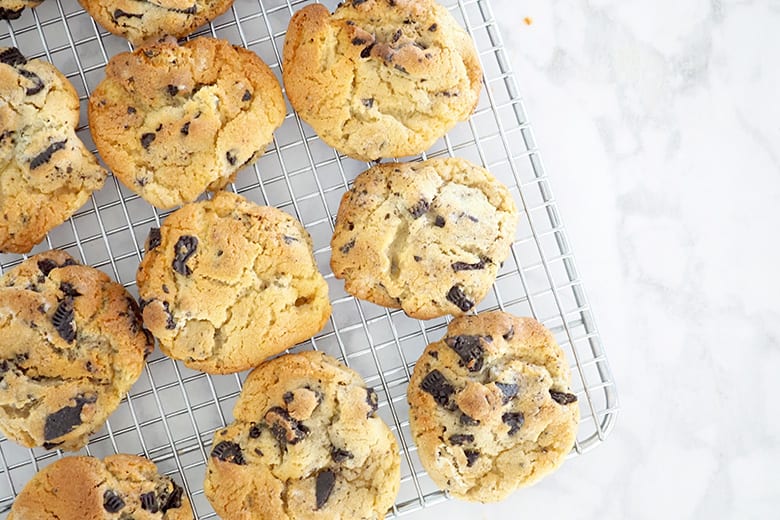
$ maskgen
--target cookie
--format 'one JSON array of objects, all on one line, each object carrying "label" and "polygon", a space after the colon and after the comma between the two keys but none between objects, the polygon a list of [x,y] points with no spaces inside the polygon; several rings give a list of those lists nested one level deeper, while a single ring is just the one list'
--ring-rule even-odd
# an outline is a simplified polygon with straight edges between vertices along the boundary
[{"label": "cookie", "polygon": [[48,449],[76,450],[87,444],[89,435],[100,429],[141,373],[145,358],[153,348],[153,340],[143,328],[138,305],[127,291],[101,271],[78,263],[65,252],[53,250],[30,257],[0,278],[0,430],[10,439],[26,447],[42,446]]},{"label": "cookie", "polygon": [[179,38],[189,35],[199,27],[213,20],[226,11],[233,4],[233,0],[78,0],[82,7],[104,28],[114,34],[125,38],[137,46],[149,41],[168,35]]},{"label": "cookie", "polygon": [[411,317],[428,319],[448,314],[457,315],[469,311],[484,298],[495,279],[500,265],[508,256],[517,224],[517,208],[508,189],[484,169],[462,159],[448,158],[415,163],[385,163],[372,168],[357,176],[352,187],[343,197],[338,211],[332,243],[331,267],[336,277],[344,279],[347,293],[386,307],[401,308]]},{"label": "cookie", "polygon": [[89,101],[89,120],[97,148],[106,163],[126,186],[157,207],[169,208],[193,201],[203,192],[220,190],[235,178],[237,172],[257,159],[272,140],[272,133],[283,122],[285,107],[280,86],[274,75],[256,54],[218,39],[197,38],[179,46],[175,41],[165,40],[154,45],[114,56],[107,65],[105,78],[94,90]]},{"label": "cookie", "polygon": [[400,485],[400,458],[396,441],[386,424],[376,415],[378,403],[377,395],[357,373],[322,353],[309,351],[282,356],[266,362],[249,374],[233,412],[235,422],[215,432],[204,485],[204,493],[219,516],[225,520],[256,518],[290,519],[331,518],[357,519],[382,519],[393,504]]},{"label": "cookie", "polygon": [[159,341],[162,351],[172,358],[181,360],[191,368],[211,373],[229,373],[253,368],[266,358],[308,339],[321,330],[330,315],[327,284],[315,265],[310,237],[298,220],[275,208],[258,206],[233,193],[219,192],[212,200],[189,204],[168,216],[160,229],[152,228],[146,247],[146,252],[138,270],[137,283],[146,326]]},{"label": "cookie", "polygon": [[13,20],[20,18],[24,9],[37,7],[44,0],[0,0],[0,19]]},{"label": "cookie", "polygon": [[131,520],[193,520],[192,508],[184,491],[171,477],[158,474],[156,466],[144,457],[120,454],[106,457],[103,461],[89,456],[68,457],[57,460],[37,473],[16,498],[7,520]]},{"label": "cookie", "polygon": [[458,317],[451,322],[443,339],[428,346],[416,364],[408,389],[411,431],[423,466],[437,485],[454,497],[470,501],[491,502],[502,500],[517,488],[532,484],[559,467],[574,445],[579,417],[577,397],[571,393],[569,369],[563,352],[547,329],[531,318],[520,318],[498,311],[472,316]]},{"label": "cookie", "polygon": [[478,103],[482,82],[478,55],[469,36],[457,23],[447,9],[432,0],[349,0],[341,3],[332,15],[320,4],[306,6],[293,16],[289,25],[283,52],[283,77],[288,98],[298,113],[326,143],[348,156],[365,161],[419,154],[427,149],[457,123],[468,119]]},{"label": "cookie", "polygon": [[79,121],[79,98],[73,87],[64,76],[49,63],[39,60],[27,60],[18,49],[0,47],[0,178],[2,185],[0,196],[0,252],[26,253],[42,240],[48,231],[62,223],[87,202],[92,192],[102,187],[107,174],[99,165],[95,157],[78,138],[75,131]]}]

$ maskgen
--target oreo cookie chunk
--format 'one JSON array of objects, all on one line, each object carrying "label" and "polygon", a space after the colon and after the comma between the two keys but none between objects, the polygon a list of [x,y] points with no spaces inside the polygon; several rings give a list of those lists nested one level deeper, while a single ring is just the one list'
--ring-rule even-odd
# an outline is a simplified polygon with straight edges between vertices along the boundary
[{"label": "oreo cookie chunk", "polygon": [[235,422],[214,433],[203,491],[221,519],[232,520],[251,518],[349,518],[382,519],[392,505],[400,487],[400,459],[395,438],[387,426],[377,415],[378,395],[355,372],[322,353],[310,351],[282,356],[263,363],[249,375],[233,412]]},{"label": "oreo cookie chunk", "polygon": [[159,474],[155,465],[145,458],[133,455],[118,454],[107,457],[103,460],[86,456],[68,457],[55,461],[35,475],[16,498],[7,520],[59,519],[63,520],[88,519],[123,520],[137,519],[160,520],[193,520],[193,513],[189,500],[181,486],[171,477]]},{"label": "oreo cookie chunk", "polygon": [[88,200],[92,192],[102,187],[107,173],[78,138],[75,131],[79,120],[79,97],[70,82],[51,64],[37,59],[29,60],[16,48],[0,47],[0,175],[4,191],[0,200],[0,252],[27,253],[53,228],[64,222]]},{"label": "oreo cookie chunk", "polygon": [[0,280],[0,410],[0,430],[10,439],[24,446],[78,450],[87,443],[89,435],[99,430],[140,375],[146,357],[153,348],[153,339],[143,327],[139,306],[122,285],[114,282],[102,271],[79,264],[65,252],[53,250],[32,257],[7,272]]},{"label": "oreo cookie chunk", "polygon": [[472,316],[460,316],[451,322],[444,338],[428,346],[416,365],[408,389],[411,431],[423,466],[437,485],[455,497],[469,501],[492,502],[504,499],[516,489],[533,483],[559,467],[574,445],[579,417],[578,397],[571,392],[569,368],[563,352],[547,329],[531,318],[518,318],[506,313],[495,311]]},{"label": "oreo cookie chunk", "polygon": [[448,314],[458,315],[471,311],[485,297],[496,277],[501,264],[509,254],[518,219],[517,208],[508,189],[487,171],[463,159],[447,158],[415,163],[387,163],[376,166],[360,174],[351,189],[343,197],[339,208],[332,243],[331,267],[336,277],[344,279],[347,293],[386,307],[401,308],[411,317],[429,319]]}]

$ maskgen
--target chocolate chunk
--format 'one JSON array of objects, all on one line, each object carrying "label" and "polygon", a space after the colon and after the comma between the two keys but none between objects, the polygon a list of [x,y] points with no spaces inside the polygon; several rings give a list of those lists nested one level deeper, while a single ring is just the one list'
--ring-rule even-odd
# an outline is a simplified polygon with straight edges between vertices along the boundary
[{"label": "chocolate chunk", "polygon": [[475,303],[467,298],[460,285],[456,285],[451,288],[446,296],[446,299],[458,307],[461,311],[465,312],[469,310],[474,307]]},{"label": "chocolate chunk", "polygon": [[339,248],[339,251],[343,254],[347,254],[354,247],[355,243],[355,239],[353,239],[347,243]]},{"label": "chocolate chunk", "polygon": [[230,165],[235,165],[237,158],[231,151],[227,151],[229,152],[226,152],[226,159]]},{"label": "chocolate chunk", "polygon": [[13,10],[0,7],[0,19],[15,20],[21,17],[24,8],[17,10]]},{"label": "chocolate chunk", "polygon": [[480,452],[476,450],[463,450],[465,457],[466,455],[467,463],[467,467],[472,467],[480,456]]},{"label": "chocolate chunk", "polygon": [[364,48],[361,52],[360,57],[362,58],[366,58],[370,57],[371,52],[373,48],[375,45],[375,43],[372,43]]},{"label": "chocolate chunk", "polygon": [[114,22],[121,18],[140,18],[144,17],[142,13],[131,13],[124,11],[120,9],[115,9],[112,15]]},{"label": "chocolate chunk", "polygon": [[445,219],[442,216],[438,215],[435,218],[434,225],[440,228],[444,227],[446,223]]},{"label": "chocolate chunk", "polygon": [[393,34],[392,38],[392,42],[395,43],[399,40],[403,33],[401,29],[399,29]]},{"label": "chocolate chunk", "polygon": [[466,426],[475,426],[480,424],[480,421],[473,418],[464,413],[461,413],[459,420],[460,424]]},{"label": "chocolate chunk", "polygon": [[187,261],[194,255],[197,250],[198,242],[198,238],[190,235],[182,235],[176,242],[174,250],[175,255],[172,264],[173,269],[177,272],[183,275],[188,276],[192,274],[192,271],[190,267],[186,265]]},{"label": "chocolate chunk", "polygon": [[156,248],[160,245],[161,241],[161,233],[160,228],[156,227],[151,227],[149,231],[148,236],[146,242],[146,252],[150,251]]},{"label": "chocolate chunk", "polygon": [[44,426],[44,440],[49,441],[56,439],[66,434],[82,423],[81,418],[81,412],[85,404],[90,404],[96,402],[96,396],[85,397],[84,395],[80,394],[74,398],[75,406],[67,406],[47,416]]},{"label": "chocolate chunk", "polygon": [[282,398],[285,403],[286,404],[290,404],[294,400],[294,396],[293,392],[289,391],[284,393],[282,397]]},{"label": "chocolate chunk", "polygon": [[470,434],[454,434],[450,436],[449,440],[452,445],[462,445],[466,443],[472,443],[474,440],[474,435]]},{"label": "chocolate chunk", "polygon": [[49,450],[56,448],[61,445],[64,444],[64,440],[63,442],[52,443],[48,442],[44,442],[42,446],[43,446],[44,449]]},{"label": "chocolate chunk", "polygon": [[365,45],[367,42],[368,41],[362,38],[356,37],[351,40],[351,42],[352,44],[357,46],[361,45]]},{"label": "chocolate chunk", "polygon": [[374,103],[374,98],[364,98],[366,99],[362,99],[362,104],[367,108],[372,108]]},{"label": "chocolate chunk", "polygon": [[34,85],[26,90],[26,95],[29,96],[34,95],[40,92],[44,88],[44,84],[40,77],[36,74],[30,71],[23,69],[19,69],[18,71],[20,75],[32,81]]},{"label": "chocolate chunk", "polygon": [[370,410],[367,414],[367,417],[374,417],[378,409],[378,396],[376,392],[373,388],[366,388],[367,398],[366,396],[366,401],[369,406]]},{"label": "chocolate chunk", "polygon": [[435,369],[425,376],[420,386],[422,390],[430,394],[439,405],[443,406],[447,405],[450,397],[455,391],[454,387],[449,382],[441,372]]},{"label": "chocolate chunk", "polygon": [[158,124],[158,125],[155,130],[156,132],[160,132],[162,130],[163,126],[163,124],[162,123]]},{"label": "chocolate chunk", "polygon": [[176,323],[172,315],[168,301],[163,302],[164,309],[167,315],[166,328],[168,330],[174,330],[176,327]]},{"label": "chocolate chunk", "polygon": [[154,492],[149,492],[140,495],[141,508],[153,514],[159,512],[159,507],[157,503],[157,499]]},{"label": "chocolate chunk", "polygon": [[246,463],[245,459],[244,459],[241,447],[236,443],[229,441],[221,441],[212,449],[211,456],[223,461],[232,463],[238,465],[245,465]]},{"label": "chocolate chunk", "polygon": [[52,317],[52,323],[59,334],[66,342],[71,343],[75,340],[76,334],[74,320],[75,313],[74,315],[73,301],[72,297],[65,297],[59,304]]},{"label": "chocolate chunk", "polygon": [[367,0],[353,0],[352,3],[353,6],[357,6],[365,2]]},{"label": "chocolate chunk", "polygon": [[518,394],[519,388],[517,384],[494,382],[495,386],[502,392],[504,396],[503,403],[505,404],[507,403]]},{"label": "chocolate chunk", "polygon": [[38,155],[31,159],[30,164],[30,169],[32,170],[37,168],[49,162],[53,154],[62,149],[66,147],[67,139],[61,141],[55,142],[51,144],[42,152],[38,154]]},{"label": "chocolate chunk", "polygon": [[335,463],[340,463],[345,460],[354,458],[354,455],[350,452],[346,450],[340,448],[332,447],[331,452],[331,457]]},{"label": "chocolate chunk", "polygon": [[178,13],[191,15],[192,14],[196,14],[198,9],[197,10],[197,5],[191,5],[193,6],[183,9],[178,9],[172,8],[166,9],[169,11]]},{"label": "chocolate chunk", "polygon": [[54,269],[58,267],[57,263],[50,259],[42,259],[37,262],[37,266],[44,276],[48,276],[50,272]]},{"label": "chocolate chunk", "polygon": [[481,270],[485,268],[485,265],[493,261],[489,258],[485,257],[481,257],[478,263],[455,262],[451,264],[452,269],[456,272],[462,271],[477,270]]},{"label": "chocolate chunk", "polygon": [[242,97],[242,102],[246,102],[251,100],[253,96],[252,97],[252,93],[248,90],[245,90],[245,91]]},{"label": "chocolate chunk", "polygon": [[181,127],[180,132],[181,134],[185,135],[185,136],[189,134],[189,132],[190,122],[188,121]]},{"label": "chocolate chunk", "polygon": [[414,255],[413,258],[416,262],[420,262],[422,259],[422,257],[417,255]]},{"label": "chocolate chunk", "polygon": [[513,435],[518,432],[524,423],[524,416],[522,412],[507,412],[502,415],[502,421],[510,427],[507,435]]},{"label": "chocolate chunk", "polygon": [[426,199],[420,199],[416,204],[409,209],[409,211],[414,219],[416,219],[420,217],[424,214],[429,210],[430,204]]},{"label": "chocolate chunk", "polygon": [[124,500],[120,497],[112,490],[105,490],[103,498],[103,506],[106,511],[110,513],[115,513],[122,509],[125,505]]},{"label": "chocolate chunk", "polygon": [[[0,62],[11,66],[22,65],[27,63],[25,56],[20,52],[18,48],[14,47],[11,47],[0,53]],[[21,10],[17,12],[21,15]],[[0,14],[0,18],[3,18],[2,14]]]},{"label": "chocolate chunk", "polygon": [[250,438],[255,439],[259,438],[261,435],[262,431],[260,425],[254,424],[250,427],[248,434]]},{"label": "chocolate chunk", "polygon": [[283,235],[283,239],[286,244],[291,244],[294,242],[299,242],[299,239],[295,237],[287,235]]},{"label": "chocolate chunk", "polygon": [[509,331],[502,335],[503,339],[507,341],[511,340],[514,336],[515,332],[514,327],[512,324]]},{"label": "chocolate chunk", "polygon": [[429,25],[428,31],[432,32],[436,32],[438,28],[438,25],[435,23],[433,23],[430,27]]},{"label": "chocolate chunk", "polygon": [[562,405],[567,405],[572,403],[577,402],[578,399],[576,395],[570,393],[560,392],[554,390],[550,390],[550,394],[553,400]]},{"label": "chocolate chunk", "polygon": [[167,92],[170,96],[176,96],[178,93],[179,89],[176,85],[170,84],[168,84],[166,88]]},{"label": "chocolate chunk", "polygon": [[335,485],[335,473],[331,470],[324,470],[319,472],[316,478],[316,509],[318,510],[322,508],[330,497]]},{"label": "chocolate chunk", "polygon": [[83,295],[75,289],[70,283],[66,282],[61,282],[59,288],[62,293],[67,296],[73,298]]},{"label": "chocolate chunk", "polygon": [[292,444],[296,444],[309,435],[310,431],[303,423],[295,419],[284,409],[280,407],[273,407],[266,412],[264,418],[266,422],[270,427],[271,432],[281,445]]},{"label": "chocolate chunk", "polygon": [[162,494],[159,499],[161,503],[160,510],[164,515],[169,509],[176,509],[182,507],[182,498],[184,489],[173,481],[171,479],[171,483],[173,486],[173,491],[166,497]]},{"label": "chocolate chunk", "polygon": [[408,74],[408,72],[406,68],[401,65],[395,63],[394,68],[397,70],[403,73]]},{"label": "chocolate chunk", "polygon": [[471,335],[460,335],[458,336],[445,338],[445,343],[457,353],[461,359],[460,365],[467,367],[470,372],[478,372],[483,366],[483,362],[484,350],[481,344],[481,336]]},{"label": "chocolate chunk", "polygon": [[135,107],[129,106],[127,108],[127,113],[131,115],[136,113],[137,111]]},{"label": "chocolate chunk", "polygon": [[143,133],[140,139],[141,144],[144,149],[148,149],[148,148],[152,142],[156,139],[156,134],[154,133]]}]

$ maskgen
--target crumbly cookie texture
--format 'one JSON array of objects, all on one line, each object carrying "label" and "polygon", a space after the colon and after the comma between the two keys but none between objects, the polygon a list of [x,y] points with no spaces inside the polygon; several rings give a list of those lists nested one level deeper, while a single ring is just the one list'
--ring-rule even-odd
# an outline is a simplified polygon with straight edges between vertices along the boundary
[{"label": "crumbly cookie texture", "polygon": [[125,38],[137,46],[149,41],[168,35],[181,39],[193,32],[199,27],[213,20],[224,12],[233,4],[232,0],[78,0],[82,7],[104,28],[112,33]]},{"label": "crumbly cookie texture", "polygon": [[172,478],[159,474],[155,465],[145,458],[133,455],[119,454],[107,457],[103,460],[88,456],[67,457],[54,462],[38,472],[15,499],[7,520],[193,520],[193,513],[190,503],[183,489]]},{"label": "crumbly cookie texture", "polygon": [[293,107],[326,143],[348,156],[365,161],[419,154],[427,149],[458,122],[467,120],[477,105],[482,85],[481,71],[476,50],[469,36],[457,23],[447,9],[432,0],[353,0],[342,2],[332,15],[320,4],[306,6],[292,17],[286,37],[283,56],[283,76],[287,95]]},{"label": "crumbly cookie texture", "polygon": [[215,433],[204,486],[205,494],[220,517],[226,520],[258,518],[291,519],[382,519],[394,502],[400,486],[400,458],[396,441],[388,427],[377,415],[377,396],[356,372],[321,353],[309,351],[280,357],[264,363],[249,375],[234,410],[235,423]]},{"label": "crumbly cookie texture", "polygon": [[138,271],[137,282],[146,325],[158,340],[164,353],[195,369],[213,373],[230,373],[255,367],[263,360],[311,337],[322,329],[330,314],[327,285],[314,261],[310,236],[296,219],[275,208],[258,206],[235,194],[220,191],[212,200],[189,204],[169,216],[160,229],[153,229],[147,242],[145,255]]},{"label": "crumbly cookie texture", "polygon": [[47,232],[62,223],[85,203],[92,192],[102,187],[107,173],[75,134],[79,116],[79,98],[72,85],[53,65],[40,60],[28,60],[15,48],[0,47],[0,179],[2,186],[0,193],[0,252],[27,253],[44,238]]},{"label": "crumbly cookie texture", "polygon": [[34,8],[41,4],[43,0],[0,0],[0,19],[13,20],[20,18],[24,9],[27,8]]},{"label": "crumbly cookie texture", "polygon": [[408,389],[411,431],[423,466],[437,485],[457,498],[471,501],[492,502],[504,499],[515,489],[534,483],[557,468],[573,447],[579,418],[577,396],[571,393],[569,369],[563,352],[547,329],[531,318],[521,318],[497,311],[473,316],[458,317],[451,322],[443,339],[428,346],[416,364]]},{"label": "crumbly cookie texture", "polygon": [[101,271],[78,263],[65,252],[53,250],[29,258],[0,278],[0,430],[10,439],[26,447],[40,446],[75,451],[87,444],[89,435],[100,429],[141,373],[145,358],[153,348],[153,338],[143,329],[140,311],[135,301],[122,285],[113,281]]},{"label": "crumbly cookie texture", "polygon": [[373,167],[357,177],[352,188],[343,197],[339,208],[332,243],[331,267],[336,277],[345,279],[345,289],[352,295],[386,307],[401,308],[411,317],[428,319],[448,314],[458,315],[470,310],[485,297],[496,277],[500,265],[508,256],[517,225],[517,208],[508,189],[484,169],[462,159],[448,158],[416,163],[387,163]]},{"label": "crumbly cookie texture", "polygon": [[217,192],[233,180],[238,171],[256,160],[272,140],[272,132],[281,125],[285,114],[285,106],[279,83],[271,71],[256,54],[222,40],[200,37],[179,45],[173,40],[164,40],[154,45],[114,56],[106,67],[106,77],[94,90],[89,101],[89,120],[98,151],[117,177],[129,188],[158,208],[169,208],[193,201],[206,190]]}]

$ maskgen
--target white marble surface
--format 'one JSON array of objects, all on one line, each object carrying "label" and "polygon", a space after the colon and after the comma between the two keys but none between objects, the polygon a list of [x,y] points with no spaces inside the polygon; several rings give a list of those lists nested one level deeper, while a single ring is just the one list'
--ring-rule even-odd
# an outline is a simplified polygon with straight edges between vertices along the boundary
[{"label": "white marble surface", "polygon": [[779,517],[780,407],[775,401],[775,385],[780,375],[779,233],[780,213],[780,3],[776,1],[678,0],[493,0],[494,7],[545,162],[618,385],[621,409],[615,430],[602,446],[565,464],[557,474],[497,505],[484,506],[450,502],[409,517],[478,518],[634,519],[685,518],[763,519]]}]

